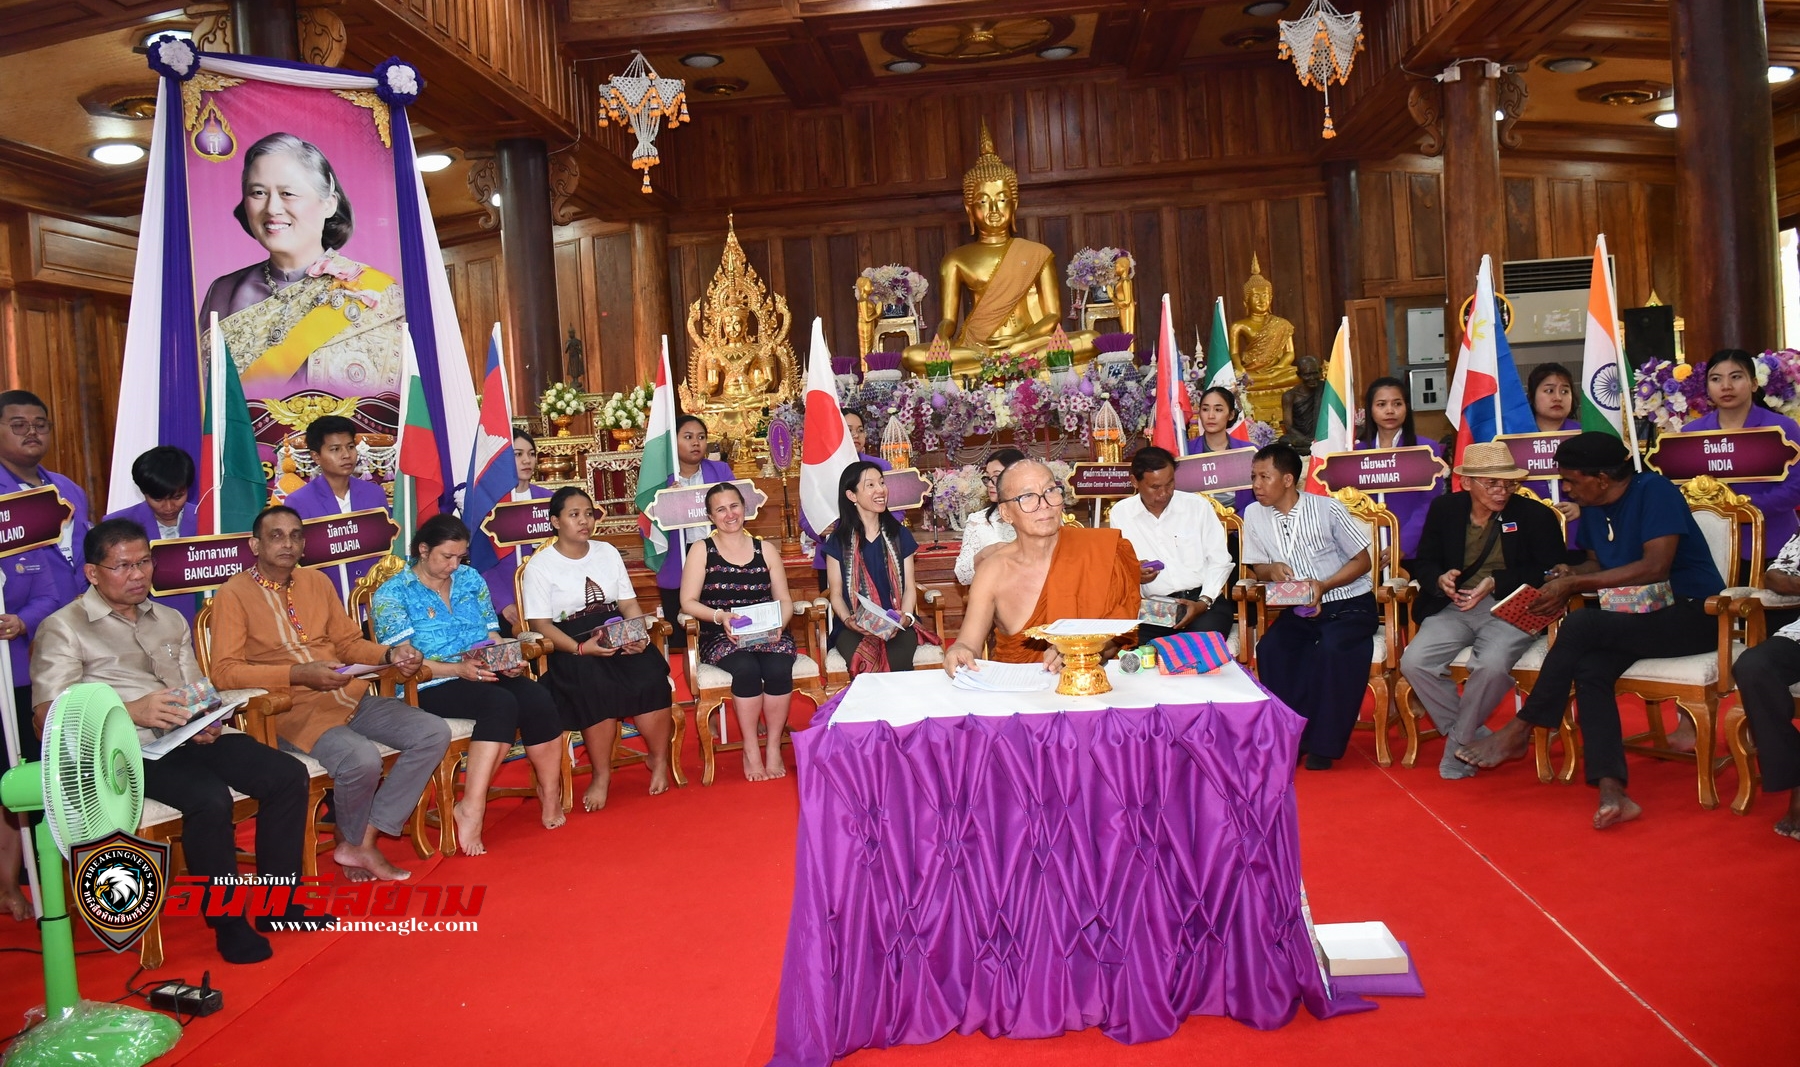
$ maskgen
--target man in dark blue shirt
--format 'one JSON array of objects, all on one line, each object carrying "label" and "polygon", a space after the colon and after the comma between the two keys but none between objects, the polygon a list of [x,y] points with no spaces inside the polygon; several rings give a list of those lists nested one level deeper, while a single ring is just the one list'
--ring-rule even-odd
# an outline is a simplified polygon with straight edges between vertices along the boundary
[{"label": "man in dark blue shirt", "polygon": [[1704,603],[1725,585],[1680,491],[1658,473],[1635,470],[1625,445],[1611,434],[1586,432],[1565,441],[1556,452],[1566,496],[1582,508],[1576,543],[1587,551],[1587,559],[1577,566],[1559,565],[1549,572],[1531,611],[1554,615],[1570,595],[1667,581],[1674,595],[1674,604],[1642,614],[1589,609],[1573,612],[1563,623],[1545,658],[1537,684],[1514,720],[1489,737],[1457,749],[1457,758],[1487,769],[1525,754],[1532,726],[1554,729],[1560,724],[1572,684],[1584,746],[1587,781],[1600,789],[1599,807],[1592,822],[1598,830],[1638,817],[1642,809],[1625,794],[1627,775],[1615,684],[1639,659],[1694,655],[1715,650],[1718,626],[1705,612]]}]

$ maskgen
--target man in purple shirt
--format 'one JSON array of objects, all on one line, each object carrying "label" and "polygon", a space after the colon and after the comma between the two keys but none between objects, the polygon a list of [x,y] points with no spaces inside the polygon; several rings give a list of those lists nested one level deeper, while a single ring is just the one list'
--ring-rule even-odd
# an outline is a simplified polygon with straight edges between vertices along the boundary
[{"label": "man in purple shirt", "polygon": [[[709,430],[703,420],[691,414],[682,414],[676,420],[676,449],[677,471],[670,478],[668,486],[707,486],[732,481],[735,477],[728,463],[705,458]],[[669,549],[655,578],[665,619],[674,625],[680,611],[680,586],[687,547],[705,538],[710,531],[705,527],[697,527],[669,533]],[[668,640],[670,650],[686,648],[685,630],[677,625]]]},{"label": "man in purple shirt", "polygon": [[[191,456],[178,447],[163,445],[149,449],[134,460],[131,472],[133,482],[145,498],[143,502],[108,514],[105,519],[129,519],[143,527],[153,541],[192,537],[197,534],[197,506],[189,499],[195,476],[195,465]],[[152,603],[171,608],[186,619],[191,629],[197,610],[197,598],[193,593],[149,598]]]},{"label": "man in purple shirt", "polygon": [[[350,419],[340,416],[324,416],[309,424],[305,432],[306,444],[318,468],[318,475],[287,497],[284,503],[299,513],[304,521],[377,508],[391,510],[386,492],[375,482],[353,477],[357,461],[357,427]],[[340,597],[346,599],[357,580],[371,568],[376,559],[372,558],[348,564],[329,565],[319,569],[338,587]]]}]

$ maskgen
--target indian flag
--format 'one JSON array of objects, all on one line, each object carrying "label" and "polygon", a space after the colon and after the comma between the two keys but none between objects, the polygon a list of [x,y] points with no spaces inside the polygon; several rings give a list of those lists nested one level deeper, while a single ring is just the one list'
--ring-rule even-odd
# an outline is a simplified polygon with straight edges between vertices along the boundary
[{"label": "indian flag", "polygon": [[403,335],[403,388],[399,420],[398,467],[394,498],[394,513],[401,532],[393,547],[396,555],[405,555],[409,550],[418,526],[439,512],[444,489],[436,442],[436,433],[431,421],[415,350],[409,332]]},{"label": "indian flag", "polygon": [[212,342],[207,396],[203,411],[197,525],[199,534],[248,532],[257,513],[267,502],[269,492],[239,375],[225,346],[215,312],[211,325]]},{"label": "indian flag", "polygon": [[650,517],[649,510],[658,491],[666,487],[676,471],[675,432],[676,410],[666,335],[662,339],[660,362],[646,427],[643,454],[634,500],[638,513],[638,526],[644,542],[645,565],[652,571],[660,570],[669,547],[669,537]]},{"label": "indian flag", "polygon": [[1330,454],[1354,450],[1350,415],[1353,392],[1349,318],[1342,317],[1325,371],[1314,436],[1304,487],[1306,491],[1326,495],[1329,491],[1316,479],[1316,472]]}]

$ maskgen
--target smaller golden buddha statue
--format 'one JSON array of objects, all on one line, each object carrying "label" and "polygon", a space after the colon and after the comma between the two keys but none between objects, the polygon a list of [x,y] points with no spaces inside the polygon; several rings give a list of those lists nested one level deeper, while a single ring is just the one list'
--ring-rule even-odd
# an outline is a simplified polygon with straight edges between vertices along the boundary
[{"label": "smaller golden buddha statue", "polygon": [[1114,279],[1110,286],[1110,295],[1118,316],[1121,332],[1135,335],[1137,326],[1137,310],[1131,260],[1121,255],[1113,264]]},{"label": "smaller golden buddha statue", "polygon": [[857,355],[859,364],[866,371],[866,356],[874,351],[877,338],[878,323],[883,309],[881,298],[873,294],[873,283],[870,278],[859,276],[855,284],[858,320],[857,328],[859,348]]},{"label": "smaller golden buddha statue", "polygon": [[704,296],[691,304],[686,326],[690,344],[688,376],[679,389],[683,410],[703,417],[733,456],[744,460],[738,473],[751,473],[748,443],[766,410],[796,396],[800,381],[789,339],[791,315],[782,296],[769,294],[745,256],[730,222],[722,260]]},{"label": "smaller golden buddha statue", "polygon": [[1272,313],[1273,286],[1262,274],[1256,257],[1253,252],[1252,273],[1243,288],[1246,317],[1231,323],[1228,336],[1231,356],[1238,373],[1250,375],[1249,401],[1254,418],[1273,424],[1282,416],[1282,395],[1299,382],[1295,371],[1294,326],[1290,321]]}]

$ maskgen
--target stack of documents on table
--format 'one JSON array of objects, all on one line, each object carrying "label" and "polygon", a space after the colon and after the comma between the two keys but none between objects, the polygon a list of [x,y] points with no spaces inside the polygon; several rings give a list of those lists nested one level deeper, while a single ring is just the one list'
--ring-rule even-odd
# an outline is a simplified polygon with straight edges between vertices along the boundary
[{"label": "stack of documents on table", "polygon": [[978,669],[961,668],[952,680],[952,684],[958,688],[972,691],[996,693],[1023,693],[1047,691],[1055,688],[1060,674],[1046,670],[1041,662],[1017,663],[977,660],[975,664]]}]

